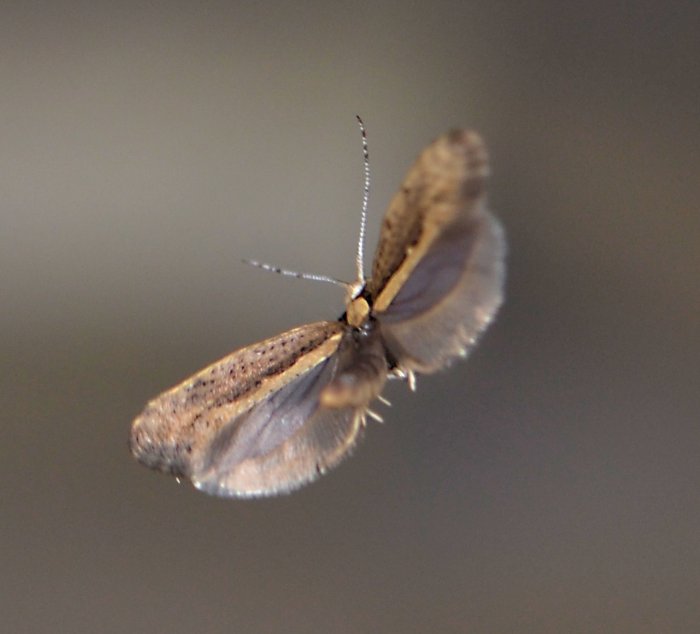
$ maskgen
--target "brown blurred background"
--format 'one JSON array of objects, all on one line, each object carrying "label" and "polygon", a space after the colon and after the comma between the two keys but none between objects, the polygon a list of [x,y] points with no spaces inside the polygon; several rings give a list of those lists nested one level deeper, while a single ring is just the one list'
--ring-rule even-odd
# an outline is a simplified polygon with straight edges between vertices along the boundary
[{"label": "brown blurred background", "polygon": [[[700,5],[696,2],[288,3],[99,3],[73,1],[5,4],[0,11],[0,404],[0,623],[6,632],[214,632],[684,633],[700,631],[700,184]],[[211,498],[136,465],[125,446],[130,423],[148,399],[228,351],[306,321],[335,317],[342,312],[342,292],[329,286],[280,278],[241,265],[242,256],[345,278],[351,277],[363,182],[357,112],[367,122],[373,174],[369,250],[373,250],[383,209],[421,147],[451,126],[474,127],[488,140],[493,160],[491,202],[507,228],[510,247],[507,303],[469,362],[439,376],[420,379],[416,395],[392,383],[385,425],[373,424],[354,457],[328,476],[291,496],[246,503]]]}]

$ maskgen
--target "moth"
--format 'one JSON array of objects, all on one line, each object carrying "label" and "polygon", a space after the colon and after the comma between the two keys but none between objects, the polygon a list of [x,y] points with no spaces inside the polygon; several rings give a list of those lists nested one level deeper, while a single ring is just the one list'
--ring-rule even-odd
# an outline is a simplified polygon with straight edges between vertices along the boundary
[{"label": "moth", "polygon": [[358,257],[358,280],[346,286],[346,310],[339,319],[302,325],[232,353],[150,401],[132,424],[129,447],[137,460],[148,467],[190,480],[196,488],[209,494],[232,497],[267,496],[291,491],[319,477],[349,454],[364,431],[372,402],[380,397],[387,378],[402,378],[414,389],[416,373],[433,374],[468,353],[499,308],[503,297],[505,242],[501,225],[487,208],[485,194],[489,166],[486,148],[477,132],[456,129],[439,137],[423,150],[390,203],[383,220],[370,277],[364,278],[362,257],[369,177],[367,143],[360,118],[365,154],[365,191]]}]

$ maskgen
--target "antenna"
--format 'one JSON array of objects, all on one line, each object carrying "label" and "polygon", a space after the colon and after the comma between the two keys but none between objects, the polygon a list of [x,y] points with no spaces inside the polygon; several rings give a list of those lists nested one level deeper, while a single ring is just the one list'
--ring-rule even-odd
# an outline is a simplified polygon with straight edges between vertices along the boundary
[{"label": "antenna", "polygon": [[242,259],[243,262],[266,271],[272,272],[286,276],[293,277],[300,279],[310,280],[331,283],[335,285],[341,286],[347,289],[351,285],[348,283],[329,276],[318,274],[298,272],[282,268],[272,265],[254,260],[246,259]]},{"label": "antenna", "polygon": [[370,177],[369,156],[366,129],[362,119],[359,115],[355,115],[359,125],[362,137],[363,152],[364,158],[364,180],[362,210],[356,258],[357,274],[357,280],[355,284],[358,293],[364,284],[366,279],[364,273],[364,249],[367,219],[368,206],[370,186],[371,181]]}]

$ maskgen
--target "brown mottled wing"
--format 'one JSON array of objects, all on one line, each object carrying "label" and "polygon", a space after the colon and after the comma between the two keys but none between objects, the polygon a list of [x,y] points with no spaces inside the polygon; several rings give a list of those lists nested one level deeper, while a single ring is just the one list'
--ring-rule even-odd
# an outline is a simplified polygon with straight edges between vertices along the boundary
[{"label": "brown mottled wing", "polygon": [[373,313],[379,322],[385,343],[403,371],[435,372],[456,357],[463,356],[492,318],[501,303],[504,272],[505,241],[498,221],[485,209],[485,180],[488,174],[488,157],[482,141],[476,133],[468,131],[454,131],[440,137],[423,151],[391,203],[384,219],[368,289],[373,301]]},{"label": "brown mottled wing", "polygon": [[[320,402],[323,391],[340,379],[357,363],[358,351],[350,332],[337,322],[321,322],[300,327],[233,353],[152,401],[133,423],[131,441],[132,452],[145,465],[191,479],[196,487],[208,493],[225,496],[260,496],[289,491],[310,481],[340,461],[355,443],[360,435],[368,402],[356,403],[340,400],[329,407]],[[359,372],[363,379],[381,389],[387,372],[384,366],[383,373]]]}]

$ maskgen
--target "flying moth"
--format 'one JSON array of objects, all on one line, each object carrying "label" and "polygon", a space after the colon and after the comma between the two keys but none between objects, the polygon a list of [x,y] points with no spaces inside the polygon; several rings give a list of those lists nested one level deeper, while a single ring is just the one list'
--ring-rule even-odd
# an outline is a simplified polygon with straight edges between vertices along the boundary
[{"label": "flying moth", "polygon": [[151,468],[190,480],[196,488],[213,495],[236,497],[268,496],[291,491],[316,479],[348,455],[364,432],[373,401],[380,399],[387,378],[401,378],[414,388],[416,374],[437,372],[468,353],[499,308],[503,297],[505,242],[501,225],[487,208],[485,194],[489,165],[486,147],[477,132],[456,129],[437,138],[422,151],[390,203],[383,220],[370,276],[364,276],[362,257],[369,182],[368,154],[364,127],[360,119],[365,155],[365,191],[355,283],[346,283],[346,310],[339,319],[302,325],[232,353],[150,401],[132,424],[129,447],[138,461]]}]

